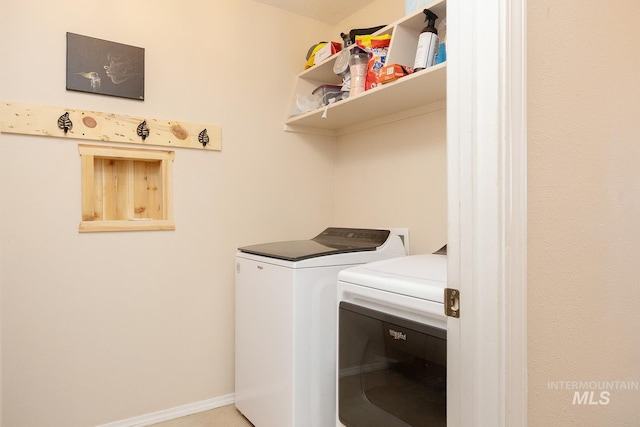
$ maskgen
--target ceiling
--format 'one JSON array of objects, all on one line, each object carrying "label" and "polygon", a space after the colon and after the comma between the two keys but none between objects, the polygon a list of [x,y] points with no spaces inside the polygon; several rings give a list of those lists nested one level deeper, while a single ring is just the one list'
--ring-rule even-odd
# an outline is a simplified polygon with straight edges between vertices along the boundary
[{"label": "ceiling", "polygon": [[285,10],[330,24],[336,24],[361,9],[365,6],[371,4],[373,0],[272,0],[255,0],[255,1]]}]

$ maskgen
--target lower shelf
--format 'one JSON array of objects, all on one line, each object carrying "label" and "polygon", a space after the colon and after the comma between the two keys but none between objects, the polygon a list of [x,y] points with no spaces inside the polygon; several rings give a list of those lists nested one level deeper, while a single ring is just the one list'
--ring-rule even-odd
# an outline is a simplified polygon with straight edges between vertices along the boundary
[{"label": "lower shelf", "polygon": [[79,232],[99,232],[122,231],[140,231],[163,230],[175,230],[175,225],[174,221],[164,220],[114,220],[110,221],[81,221],[79,228]]},{"label": "lower shelf", "polygon": [[446,100],[446,62],[437,65],[367,91],[361,94],[316,110],[289,118],[285,123],[285,130],[294,132],[303,131],[309,133],[327,134],[328,133],[339,134],[340,130],[360,124],[370,122],[388,116]]}]

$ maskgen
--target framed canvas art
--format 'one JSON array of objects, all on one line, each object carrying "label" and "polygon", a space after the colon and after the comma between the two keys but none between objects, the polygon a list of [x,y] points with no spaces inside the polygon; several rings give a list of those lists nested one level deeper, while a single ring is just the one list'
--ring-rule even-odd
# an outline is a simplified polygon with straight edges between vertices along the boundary
[{"label": "framed canvas art", "polygon": [[67,62],[66,85],[67,90],[71,90],[142,100],[144,99],[145,50],[142,48],[67,32]]}]

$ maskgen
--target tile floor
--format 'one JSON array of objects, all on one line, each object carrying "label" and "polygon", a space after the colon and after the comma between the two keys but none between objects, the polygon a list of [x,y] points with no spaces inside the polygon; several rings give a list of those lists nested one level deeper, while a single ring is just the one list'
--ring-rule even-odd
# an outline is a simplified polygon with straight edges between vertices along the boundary
[{"label": "tile floor", "polygon": [[234,405],[228,405],[207,411],[152,425],[154,427],[253,427],[251,423],[236,409]]}]

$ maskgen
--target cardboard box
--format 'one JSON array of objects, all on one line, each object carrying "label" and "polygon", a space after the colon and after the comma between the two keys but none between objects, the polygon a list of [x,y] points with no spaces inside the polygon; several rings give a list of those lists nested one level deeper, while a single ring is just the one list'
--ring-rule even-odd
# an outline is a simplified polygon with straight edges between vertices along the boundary
[{"label": "cardboard box", "polygon": [[337,42],[330,42],[323,47],[315,53],[314,64],[315,65],[321,62],[330,56],[342,50],[342,44]]},{"label": "cardboard box", "polygon": [[410,74],[413,73],[412,67],[405,66],[398,64],[390,64],[385,66],[379,71],[378,82],[381,83],[387,83],[393,81]]}]

